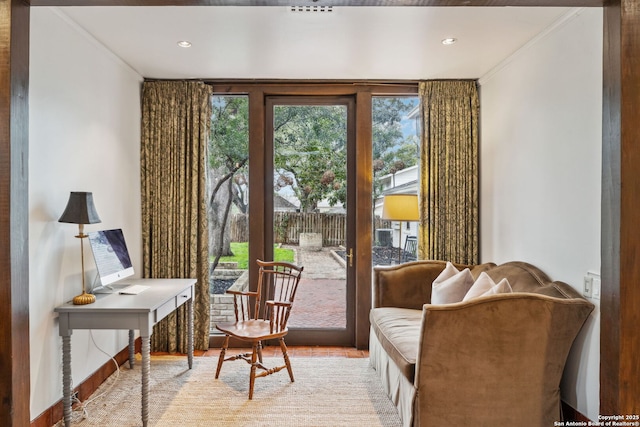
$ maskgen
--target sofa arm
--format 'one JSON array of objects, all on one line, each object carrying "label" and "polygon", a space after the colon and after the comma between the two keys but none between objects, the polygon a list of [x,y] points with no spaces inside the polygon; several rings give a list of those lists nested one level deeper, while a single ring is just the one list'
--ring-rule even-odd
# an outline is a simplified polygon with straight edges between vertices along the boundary
[{"label": "sofa arm", "polygon": [[582,298],[564,299],[529,293],[510,293],[476,298],[466,302],[442,305],[424,305],[421,335],[416,364],[415,385],[417,391],[414,409],[418,426],[445,425],[501,426],[513,424],[513,420],[527,420],[526,424],[532,426],[549,426],[560,419],[560,399],[559,388],[568,353],[578,333],[594,308],[593,304]]},{"label": "sofa arm", "polygon": [[[372,307],[391,307],[408,308],[421,310],[423,305],[430,302],[432,281],[442,272],[446,265],[446,261],[432,260],[421,260],[393,266],[377,266],[373,268],[372,293]],[[461,265],[455,265],[459,268],[470,267]]]}]

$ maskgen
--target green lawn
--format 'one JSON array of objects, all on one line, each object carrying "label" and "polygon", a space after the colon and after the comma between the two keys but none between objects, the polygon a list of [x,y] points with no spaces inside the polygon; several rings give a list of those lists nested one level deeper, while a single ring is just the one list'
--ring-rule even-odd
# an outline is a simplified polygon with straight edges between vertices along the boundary
[{"label": "green lawn", "polygon": [[[248,269],[248,242],[231,242],[231,250],[234,256],[226,256],[220,258],[220,262],[237,262],[239,269]],[[294,258],[294,251],[290,249],[286,249],[280,248],[274,245],[274,255],[275,261],[282,261],[293,262]]]}]

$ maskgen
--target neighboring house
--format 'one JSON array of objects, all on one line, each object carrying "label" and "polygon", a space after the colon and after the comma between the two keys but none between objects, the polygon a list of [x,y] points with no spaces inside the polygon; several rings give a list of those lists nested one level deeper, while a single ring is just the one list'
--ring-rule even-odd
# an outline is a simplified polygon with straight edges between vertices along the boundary
[{"label": "neighboring house", "polygon": [[[300,210],[299,206],[300,202],[294,195],[287,195],[276,193],[274,195],[274,211],[299,212]],[[341,203],[331,206],[327,200],[324,199],[318,202],[316,212],[321,213],[338,213],[342,214],[347,213]]]},{"label": "neighboring house", "polygon": [[347,212],[346,211],[341,203],[338,203],[332,207],[325,198],[318,203],[317,208],[318,212],[323,213],[340,214],[344,214]]},{"label": "neighboring house", "polygon": [[294,212],[299,211],[299,206],[296,205],[291,201],[284,197],[279,194],[275,193],[274,195],[273,206],[274,211],[289,212]]}]

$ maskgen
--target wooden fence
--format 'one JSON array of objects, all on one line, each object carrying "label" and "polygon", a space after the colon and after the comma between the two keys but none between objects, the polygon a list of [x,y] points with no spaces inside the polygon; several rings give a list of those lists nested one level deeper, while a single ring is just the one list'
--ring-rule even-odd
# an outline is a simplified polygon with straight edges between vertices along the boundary
[{"label": "wooden fence", "polygon": [[[334,246],[345,245],[346,218],[346,214],[326,213],[274,212],[274,235],[275,243],[292,244],[299,244],[299,239],[300,233],[321,233],[323,237],[323,246]],[[244,214],[236,214],[231,217],[230,225],[232,242],[241,242],[248,241],[248,215]],[[384,226],[388,221],[378,221],[377,227]]]}]

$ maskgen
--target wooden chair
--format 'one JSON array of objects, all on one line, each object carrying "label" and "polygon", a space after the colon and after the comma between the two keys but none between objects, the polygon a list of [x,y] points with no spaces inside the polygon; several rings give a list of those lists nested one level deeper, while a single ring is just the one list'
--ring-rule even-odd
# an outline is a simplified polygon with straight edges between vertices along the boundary
[{"label": "wooden chair", "polygon": [[[235,323],[218,323],[215,327],[226,335],[219,357],[215,378],[218,378],[224,361],[242,359],[251,365],[250,373],[249,400],[253,397],[255,378],[262,377],[278,372],[286,367],[292,383],[294,378],[284,339],[288,332],[287,323],[303,268],[287,262],[267,262],[256,260],[259,267],[258,285],[255,292],[226,291],[234,296]],[[263,365],[262,349],[262,341],[278,339],[285,364],[272,368],[268,368]],[[230,336],[252,344],[252,352],[225,357],[228,348]],[[252,299],[254,305],[251,311]],[[258,368],[261,372],[257,373]]]}]

